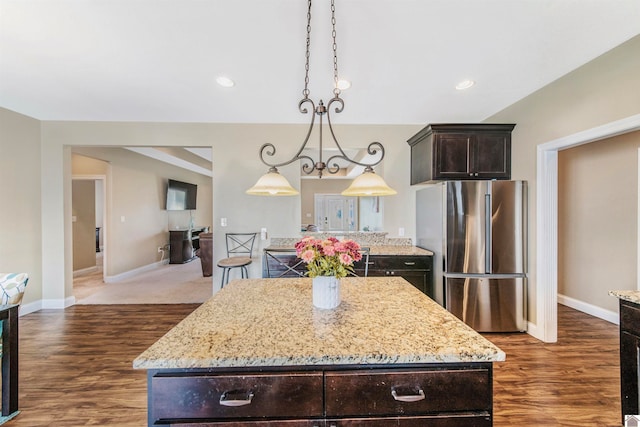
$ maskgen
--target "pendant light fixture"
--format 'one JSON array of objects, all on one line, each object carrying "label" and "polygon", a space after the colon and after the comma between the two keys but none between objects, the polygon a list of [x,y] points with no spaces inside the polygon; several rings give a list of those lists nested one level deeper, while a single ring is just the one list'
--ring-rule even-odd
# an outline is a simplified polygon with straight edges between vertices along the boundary
[{"label": "pendant light fixture", "polygon": [[[302,161],[302,171],[306,174],[316,173],[320,179],[324,173],[335,174],[342,169],[336,161],[342,160],[365,168],[363,174],[357,177],[348,188],[341,194],[347,196],[384,196],[398,193],[389,187],[382,178],[374,173],[373,167],[381,163],[386,151],[380,142],[371,142],[367,148],[367,153],[377,159],[371,163],[366,163],[355,160],[346,155],[336,138],[332,125],[330,111],[333,106],[335,113],[340,113],[344,108],[344,102],[340,96],[337,55],[335,8],[335,0],[331,0],[331,11],[333,62],[334,95],[325,106],[321,99],[317,105],[309,98],[309,68],[311,29],[311,15],[312,1],[308,0],[306,40],[305,71],[303,98],[299,101],[298,108],[303,115],[312,110],[311,122],[305,138],[297,153],[289,160],[279,163],[270,163],[264,156],[274,156],[276,152],[275,146],[270,143],[263,144],[259,151],[259,155],[262,162],[269,167],[269,172],[261,177],[253,187],[246,191],[247,194],[273,196],[295,195],[299,194],[278,171],[278,167],[285,166],[299,160]],[[315,123],[315,116],[319,116],[319,157],[317,161],[303,152],[307,145]],[[331,137],[339,153],[334,155],[323,161],[323,136],[322,127],[324,114],[327,116],[327,122]]]}]

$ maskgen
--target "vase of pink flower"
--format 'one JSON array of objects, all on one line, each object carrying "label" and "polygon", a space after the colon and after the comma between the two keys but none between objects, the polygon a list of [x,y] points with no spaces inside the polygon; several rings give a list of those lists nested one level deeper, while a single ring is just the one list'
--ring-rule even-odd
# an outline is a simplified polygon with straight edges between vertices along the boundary
[{"label": "vase of pink flower", "polygon": [[326,309],[336,308],[341,303],[340,288],[340,278],[346,277],[349,273],[353,273],[353,263],[362,259],[359,244],[352,240],[348,239],[339,240],[333,237],[325,239],[318,239],[308,236],[301,239],[295,246],[297,255],[307,266],[307,275],[313,279],[313,303],[315,307]]}]

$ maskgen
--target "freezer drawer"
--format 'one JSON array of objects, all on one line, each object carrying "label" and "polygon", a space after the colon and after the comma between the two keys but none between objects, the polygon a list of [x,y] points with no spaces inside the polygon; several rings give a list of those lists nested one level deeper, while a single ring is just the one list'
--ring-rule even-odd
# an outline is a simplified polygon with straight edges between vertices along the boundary
[{"label": "freezer drawer", "polygon": [[526,331],[525,315],[526,311],[526,278],[521,277],[513,278],[494,278],[476,277],[458,278],[444,277],[445,308],[478,332],[505,332]]}]

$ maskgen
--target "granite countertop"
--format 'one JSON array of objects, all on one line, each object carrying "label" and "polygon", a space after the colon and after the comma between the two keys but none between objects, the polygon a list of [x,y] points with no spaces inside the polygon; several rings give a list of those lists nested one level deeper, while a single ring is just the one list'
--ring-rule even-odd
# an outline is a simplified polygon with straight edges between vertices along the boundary
[{"label": "granite countertop", "polygon": [[[370,248],[370,255],[392,255],[405,256],[420,255],[433,256],[433,252],[425,249],[414,246],[390,245],[385,245],[369,246],[363,245]],[[285,252],[295,252],[295,249],[291,246],[270,245],[263,250],[278,252],[278,251]]]},{"label": "granite countertop", "polygon": [[227,367],[304,366],[371,364],[431,363],[505,361],[505,353],[403,279],[398,277],[358,278],[342,278],[342,304],[334,310],[322,310],[313,307],[311,292],[311,278],[265,279],[245,279],[233,281],[202,305],[133,361],[133,368],[138,369],[204,368]]},{"label": "granite countertop", "polygon": [[640,291],[636,290],[615,290],[613,291],[609,291],[609,295],[617,297],[619,299],[638,304],[640,304]]}]

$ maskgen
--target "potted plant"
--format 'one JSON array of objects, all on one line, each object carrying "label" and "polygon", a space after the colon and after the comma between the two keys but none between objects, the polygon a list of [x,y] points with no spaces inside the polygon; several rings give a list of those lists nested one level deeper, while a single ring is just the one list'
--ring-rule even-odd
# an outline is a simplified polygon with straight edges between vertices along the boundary
[{"label": "potted plant", "polygon": [[360,249],[360,245],[355,241],[348,239],[339,240],[333,236],[323,240],[307,236],[296,243],[295,247],[297,256],[307,265],[307,275],[313,279],[313,304],[319,308],[336,308],[340,303],[340,278],[346,277],[349,273],[353,273],[353,264],[363,258]]}]

